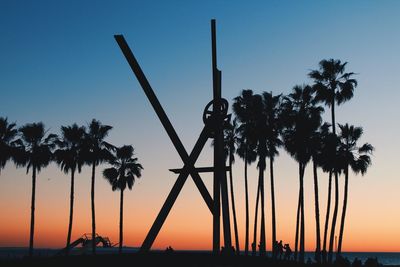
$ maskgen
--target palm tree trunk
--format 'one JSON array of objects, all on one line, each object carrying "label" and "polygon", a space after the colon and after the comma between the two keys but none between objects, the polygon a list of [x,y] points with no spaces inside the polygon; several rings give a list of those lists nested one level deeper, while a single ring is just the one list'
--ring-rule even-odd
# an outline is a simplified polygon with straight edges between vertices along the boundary
[{"label": "palm tree trunk", "polygon": [[335,233],[336,219],[337,219],[339,196],[338,179],[338,175],[335,171],[334,176],[335,174],[335,203],[333,215],[332,219],[332,223],[331,230],[329,247],[328,260],[329,263],[332,263],[333,249],[335,248],[333,248]]},{"label": "palm tree trunk", "polygon": [[123,253],[122,252],[123,242],[123,195],[124,191],[125,190],[121,189],[120,200],[120,217],[119,234],[119,254]]},{"label": "palm tree trunk", "polygon": [[66,251],[66,255],[68,255],[70,251],[70,246],[72,230],[73,218],[74,197],[74,176],[75,170],[71,170],[71,180],[70,199],[70,208],[69,221],[67,238]]},{"label": "palm tree trunk", "polygon": [[317,168],[315,161],[313,161],[313,169],[314,181],[315,201],[315,210],[316,230],[316,251],[315,256],[317,263],[321,263],[321,246],[320,227],[320,222],[319,203],[319,196]]},{"label": "palm tree trunk", "polygon": [[[233,178],[232,169],[232,164],[231,155],[230,158],[229,163],[230,171],[229,169],[230,181],[230,186],[231,196],[232,208],[233,220],[234,226],[235,238],[236,252],[238,256],[240,253],[239,239],[238,232],[237,222],[236,215],[235,203],[234,194]],[[232,153],[231,151],[230,153]]]},{"label": "palm tree trunk", "polygon": [[261,166],[259,170],[260,180],[260,185],[261,205],[261,223],[260,228],[261,226],[260,233],[260,256],[265,256],[266,254],[266,240],[265,221],[265,201],[264,192],[265,194],[264,185],[264,179],[265,161],[265,157],[263,160],[263,165],[261,169]]},{"label": "palm tree trunk", "polygon": [[[330,263],[332,262],[333,244],[335,232],[336,221],[337,217],[338,205],[338,199],[339,195],[338,188],[338,175],[335,171],[335,202],[334,211],[332,219],[331,233],[329,246],[328,261]],[[332,87],[332,93],[333,95],[331,105],[332,130],[333,133],[336,137],[335,108],[335,89],[336,88]]]},{"label": "palm tree trunk", "polygon": [[298,204],[296,218],[296,224],[295,241],[295,247],[294,256],[294,260],[297,261],[298,257],[298,247],[299,235],[300,217],[301,198],[300,189],[300,185],[299,187],[299,191]]},{"label": "palm tree trunk", "polygon": [[304,264],[305,254],[305,223],[304,204],[304,175],[305,165],[300,164],[300,180],[301,202],[300,211],[301,215],[300,230],[300,246],[299,261]]},{"label": "palm tree trunk", "polygon": [[346,166],[345,173],[345,183],[344,194],[343,207],[341,220],[341,224],[339,237],[339,241],[338,246],[337,255],[340,256],[342,247],[342,243],[344,230],[345,220],[347,206],[348,196],[348,182],[349,178],[348,171],[348,166]]},{"label": "palm tree trunk", "polygon": [[[336,136],[336,132],[335,117],[335,97],[333,97],[331,105],[331,111],[332,127],[332,131],[335,136]],[[333,95],[335,92],[335,90],[333,90]]]},{"label": "palm tree trunk", "polygon": [[327,252],[326,248],[327,242],[327,235],[329,223],[330,211],[331,202],[332,180],[332,171],[329,172],[328,191],[328,195],[327,204],[326,215],[324,231],[323,249],[322,253],[323,257],[323,262],[326,263],[327,259]]},{"label": "palm tree trunk", "polygon": [[36,168],[33,164],[32,169],[32,187],[31,206],[31,213],[30,232],[29,251],[29,257],[32,257],[33,255],[34,234],[35,212],[35,201],[36,181]]},{"label": "palm tree trunk", "polygon": [[275,243],[276,245],[276,221],[275,202],[274,183],[274,179],[273,162],[273,158],[271,155],[270,160],[270,168],[271,196],[272,216],[272,247],[271,245],[273,257],[275,259],[277,255],[275,254],[277,253]]},{"label": "palm tree trunk", "polygon": [[[245,181],[245,202],[246,208],[245,206],[246,212],[246,216],[245,214],[246,220],[246,224],[245,243],[245,256],[248,256],[249,248],[249,205],[248,186],[247,167],[247,152],[245,152],[245,165],[244,169]],[[246,149],[247,151],[247,148]]]},{"label": "palm tree trunk", "polygon": [[94,200],[95,196],[95,162],[93,162],[92,167],[92,171],[91,190],[91,204],[92,222],[92,254],[95,254],[96,252],[96,233],[95,214],[95,204]]},{"label": "palm tree trunk", "polygon": [[258,215],[258,208],[260,196],[260,180],[258,180],[257,191],[256,202],[255,211],[254,228],[254,233],[252,247],[252,255],[254,256],[256,255],[257,247],[257,233]]}]

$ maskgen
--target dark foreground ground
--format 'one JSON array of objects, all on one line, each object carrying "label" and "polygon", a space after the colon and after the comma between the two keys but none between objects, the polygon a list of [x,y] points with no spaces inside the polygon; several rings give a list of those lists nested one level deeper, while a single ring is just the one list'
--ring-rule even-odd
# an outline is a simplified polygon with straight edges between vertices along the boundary
[{"label": "dark foreground ground", "polygon": [[[141,267],[171,266],[176,267],[217,267],[221,266],[244,267],[259,267],[263,266],[274,267],[321,267],[324,265],[310,264],[301,264],[291,261],[274,261],[270,258],[238,256],[214,256],[208,253],[201,253],[179,252],[170,253],[160,252],[150,252],[152,253],[142,254],[102,255],[91,256],[93,255],[65,256],[57,256],[40,258],[6,259],[0,260],[0,266],[15,267],[25,266],[34,267],[38,266],[43,267],[51,266],[58,267],[78,267],[82,266],[87,267],[91,266],[98,267],[136,266]],[[365,267],[378,267],[378,264],[365,264]],[[345,266],[336,264],[332,266]]]}]

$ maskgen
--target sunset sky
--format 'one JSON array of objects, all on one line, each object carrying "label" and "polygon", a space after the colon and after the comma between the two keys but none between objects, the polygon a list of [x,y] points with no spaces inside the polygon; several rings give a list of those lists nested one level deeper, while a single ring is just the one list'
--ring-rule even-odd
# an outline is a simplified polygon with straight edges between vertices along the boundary
[{"label": "sunset sky", "polygon": [[[114,127],[106,141],[118,146],[132,144],[144,168],[143,175],[132,190],[125,193],[124,243],[128,246],[140,246],[177,177],[167,169],[182,167],[182,162],[113,38],[114,33],[124,35],[187,150],[191,150],[203,126],[202,118],[203,108],[212,98],[210,19],[217,19],[218,65],[222,72],[222,95],[230,101],[244,89],[288,94],[295,84],[312,83],[306,76],[309,71],[317,68],[319,60],[333,58],[348,62],[347,71],[355,72],[359,83],[352,100],[337,108],[337,122],[353,124],[365,128],[361,142],[373,143],[375,149],[371,166],[365,176],[351,174],[343,251],[400,251],[400,179],[398,170],[400,145],[399,139],[400,91],[400,1],[293,1],[149,1],[43,1],[1,0],[0,5],[0,115],[20,125],[30,122],[43,121],[50,132],[59,133],[60,126],[75,123],[86,125],[94,118]],[[162,249],[168,246],[178,249],[212,249],[212,217],[192,180],[188,179],[153,247]],[[63,247],[66,241],[69,207],[69,190],[70,176],[61,172],[57,165],[52,164],[37,175],[35,247]],[[0,175],[0,246],[27,246],[29,238],[31,175],[9,163]],[[275,165],[277,222],[277,239],[294,246],[298,185],[297,163],[282,149]],[[97,232],[118,243],[119,193],[113,191],[101,173],[106,164],[96,168],[96,212]],[[76,177],[76,186],[73,240],[91,231],[90,198],[90,168],[86,167]],[[314,192],[311,167],[307,167],[305,180],[306,250],[315,250]],[[234,168],[236,201],[241,246],[243,249],[245,219],[243,163],[237,156]],[[325,221],[328,174],[319,172],[321,224]],[[249,167],[251,225],[253,225],[257,174],[256,163]],[[270,250],[271,223],[269,175],[266,171],[267,245]],[[211,142],[208,142],[196,166],[209,166],[212,162]],[[211,193],[212,175],[201,175]],[[330,120],[328,107],[323,118]],[[343,176],[340,185],[342,198]]]}]

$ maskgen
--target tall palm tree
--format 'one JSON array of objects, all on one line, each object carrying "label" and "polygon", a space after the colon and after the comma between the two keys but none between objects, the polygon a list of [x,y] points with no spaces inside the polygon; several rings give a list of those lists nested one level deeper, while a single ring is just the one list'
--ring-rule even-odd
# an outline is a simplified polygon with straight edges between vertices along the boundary
[{"label": "tall palm tree", "polygon": [[110,159],[112,155],[110,151],[114,148],[113,146],[104,140],[108,136],[109,132],[112,128],[112,126],[102,125],[100,121],[93,119],[88,126],[88,132],[85,138],[84,150],[86,163],[91,165],[92,169],[91,182],[91,203],[92,225],[92,253],[95,254],[96,244],[95,240],[96,234],[95,211],[95,171],[97,166],[103,162]]},{"label": "tall palm tree", "polygon": [[[264,178],[264,174],[266,167],[266,160],[268,153],[267,143],[266,138],[267,126],[266,119],[265,108],[262,95],[255,94],[254,99],[253,105],[254,113],[254,135],[252,138],[256,144],[256,152],[258,157],[258,161],[257,166],[259,171],[258,188],[256,203],[255,222],[255,227],[254,231],[256,236],[257,209],[258,205],[259,200],[261,204],[260,241],[260,246],[259,248],[260,256],[265,256],[266,252],[266,242],[265,219],[265,199]],[[257,242],[253,242],[255,246]]]},{"label": "tall palm tree", "polygon": [[34,235],[35,209],[36,176],[36,175],[52,161],[53,157],[52,151],[55,146],[55,141],[58,137],[54,134],[48,134],[45,130],[44,123],[41,122],[37,123],[29,123],[18,129],[21,135],[18,141],[18,152],[16,158],[16,162],[18,166],[26,166],[28,174],[31,169],[32,171],[32,185],[31,208],[30,234],[29,249],[29,257],[33,255]]},{"label": "tall palm tree", "polygon": [[116,149],[115,155],[108,161],[113,167],[104,169],[103,174],[104,178],[106,178],[112,186],[112,191],[120,190],[120,214],[119,237],[119,253],[122,253],[123,241],[123,206],[124,190],[128,187],[130,191],[134,184],[136,178],[140,178],[142,169],[143,169],[142,165],[138,163],[138,159],[133,157],[134,155],[134,149],[131,145],[126,145]]},{"label": "tall palm tree", "polygon": [[18,131],[16,128],[16,124],[14,123],[9,123],[7,119],[7,118],[0,117],[0,152],[1,150],[0,157],[0,173],[2,172],[1,171],[5,166],[8,160],[12,158],[14,154],[14,151],[16,138]]},{"label": "tall palm tree", "polygon": [[60,167],[66,174],[71,173],[70,198],[70,208],[68,229],[66,245],[66,254],[69,254],[72,230],[73,220],[74,196],[74,189],[75,173],[76,171],[81,172],[82,165],[84,164],[84,160],[82,151],[84,147],[84,140],[86,133],[85,127],[81,127],[76,124],[69,126],[61,126],[61,139],[56,142],[58,149],[54,153],[55,159],[57,163]]},{"label": "tall palm tree", "polygon": [[[324,103],[331,108],[332,127],[332,131],[336,136],[335,108],[335,104],[339,105],[351,99],[354,93],[354,89],[357,85],[357,81],[353,79],[354,73],[350,72],[346,73],[345,69],[347,62],[342,63],[340,60],[330,59],[328,60],[321,60],[319,63],[319,70],[314,70],[309,73],[309,77],[313,79],[315,83],[313,87],[316,92],[316,99]],[[335,204],[333,213],[329,248],[328,261],[332,262],[333,246],[338,208],[339,202],[338,204],[339,193],[338,189],[335,187]],[[335,180],[335,186],[338,184],[338,174],[334,172]],[[326,213],[330,212],[328,209]]]},{"label": "tall palm tree", "polygon": [[364,175],[371,164],[371,160],[370,155],[374,149],[372,145],[368,143],[363,144],[362,146],[358,146],[357,142],[360,138],[362,136],[363,130],[361,127],[357,127],[351,126],[346,123],[345,125],[339,125],[340,130],[339,137],[340,141],[338,151],[339,163],[343,170],[345,176],[344,195],[340,230],[337,254],[339,257],[341,253],[343,237],[348,196],[349,167],[356,173],[360,173]]},{"label": "tall palm tree", "polygon": [[[304,263],[305,238],[304,205],[304,174],[305,168],[311,157],[312,153],[311,149],[312,139],[312,135],[321,123],[321,115],[323,111],[323,107],[316,106],[316,102],[313,96],[313,89],[309,86],[295,86],[291,94],[290,94],[284,99],[282,119],[285,123],[285,128],[283,132],[284,145],[289,154],[299,163],[299,198],[296,229],[296,238],[297,239],[298,228],[300,223],[300,246],[299,261]],[[297,240],[296,240],[295,253],[297,250]],[[297,254],[295,254],[295,258],[297,259]]]},{"label": "tall palm tree", "polygon": [[240,124],[238,130],[240,136],[238,142],[237,154],[244,160],[245,199],[245,225],[245,255],[248,256],[249,246],[249,205],[248,182],[248,178],[247,173],[248,164],[250,164],[256,160],[256,156],[254,144],[251,142],[252,138],[251,135],[253,131],[251,130],[254,128],[253,115],[254,111],[252,107],[253,103],[253,97],[254,95],[252,90],[243,90],[238,97],[234,98],[233,109],[235,115]]},{"label": "tall palm tree", "polygon": [[238,230],[236,212],[234,194],[233,175],[232,170],[232,166],[235,160],[236,147],[239,138],[238,133],[238,127],[236,119],[234,119],[231,124],[229,121],[224,129],[224,146],[225,154],[228,158],[229,164],[230,190],[232,207],[233,221],[234,225],[235,239],[236,252],[238,256],[240,253],[239,237]]},{"label": "tall palm tree", "polygon": [[275,157],[279,155],[278,148],[282,146],[283,142],[281,141],[280,136],[282,130],[281,113],[281,101],[282,95],[273,96],[272,91],[271,93],[265,92],[263,94],[263,102],[264,110],[266,118],[266,129],[265,136],[267,148],[267,155],[270,160],[270,171],[271,193],[272,219],[272,250],[273,258],[277,258],[276,257],[275,245],[277,241],[276,236],[276,218],[275,201],[274,178],[274,172],[273,165]]}]

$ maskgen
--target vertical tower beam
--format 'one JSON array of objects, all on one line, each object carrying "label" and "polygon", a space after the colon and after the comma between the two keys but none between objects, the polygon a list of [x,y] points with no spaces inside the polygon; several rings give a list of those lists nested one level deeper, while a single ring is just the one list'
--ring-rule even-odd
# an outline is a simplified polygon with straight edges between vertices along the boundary
[{"label": "vertical tower beam", "polygon": [[229,206],[226,175],[225,168],[223,136],[223,128],[224,118],[221,113],[222,108],[221,87],[221,71],[218,70],[217,65],[216,42],[216,23],[214,19],[211,22],[212,44],[212,50],[213,96],[213,115],[215,124],[214,135],[214,186],[213,191],[214,195],[213,228],[213,251],[215,254],[219,252],[220,242],[220,208],[222,200],[223,229],[224,237],[224,246],[228,252],[232,247],[231,240],[230,220],[229,211]]},{"label": "vertical tower beam", "polygon": [[[219,254],[220,248],[220,181],[217,169],[219,155],[217,147],[218,147],[218,140],[214,140],[214,162],[213,185],[213,199],[214,203],[213,208],[213,254]],[[215,105],[217,100],[221,98],[221,93],[218,89],[217,80],[217,73],[216,46],[216,26],[214,18],[211,22],[212,51],[212,63],[213,85],[213,96],[214,104]],[[213,116],[216,116],[217,110],[214,106],[212,111],[214,112]]]}]

